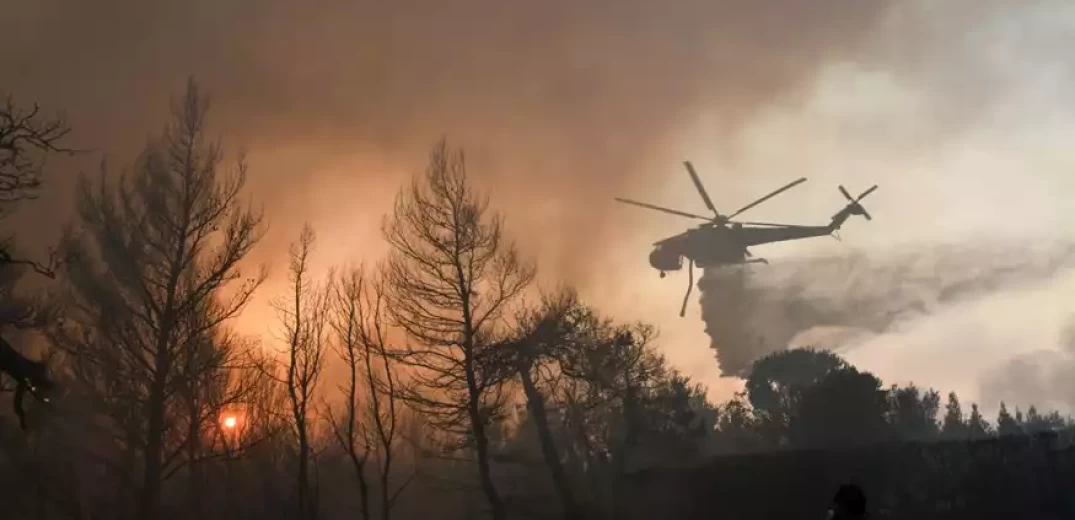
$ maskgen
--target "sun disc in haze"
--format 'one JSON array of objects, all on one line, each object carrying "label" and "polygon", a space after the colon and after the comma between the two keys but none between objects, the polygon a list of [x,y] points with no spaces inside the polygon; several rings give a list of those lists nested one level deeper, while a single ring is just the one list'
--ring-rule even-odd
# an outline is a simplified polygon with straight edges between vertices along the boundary
[{"label": "sun disc in haze", "polygon": [[234,429],[237,425],[237,418],[234,416],[229,416],[224,419],[224,427],[227,429]]}]

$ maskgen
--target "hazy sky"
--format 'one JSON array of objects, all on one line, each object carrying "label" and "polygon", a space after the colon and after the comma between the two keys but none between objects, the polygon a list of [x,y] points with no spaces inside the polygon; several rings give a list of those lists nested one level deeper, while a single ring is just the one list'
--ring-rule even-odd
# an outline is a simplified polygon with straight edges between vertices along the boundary
[{"label": "hazy sky", "polygon": [[[323,265],[380,256],[379,223],[401,181],[420,170],[429,147],[442,135],[467,148],[474,174],[506,213],[512,234],[539,263],[545,280],[577,284],[591,300],[621,317],[646,319],[661,326],[664,349],[675,363],[723,396],[737,384],[720,376],[695,298],[688,319],[677,318],[685,276],[658,280],[645,261],[651,243],[692,223],[612,203],[611,196],[627,196],[696,211],[704,208],[679,163],[693,159],[718,206],[726,212],[800,175],[812,181],[750,212],[752,218],[824,223],[842,205],[837,183],[857,192],[876,182],[882,188],[867,200],[874,222],[849,221],[841,242],[825,239],[755,250],[801,275],[800,259],[862,254],[889,271],[909,262],[928,271],[942,243],[962,245],[967,264],[988,270],[996,256],[1056,242],[1075,220],[1075,155],[1068,144],[1075,130],[1073,58],[1075,6],[1064,0],[877,0],[612,2],[459,0],[454,2],[333,0],[305,4],[280,0],[94,1],[37,0],[5,6],[0,25],[0,90],[69,112],[75,145],[97,151],[77,160],[54,161],[48,197],[24,209],[17,224],[41,229],[21,243],[40,246],[58,231],[75,173],[90,169],[105,155],[116,169],[125,166],[167,115],[167,103],[191,73],[213,94],[212,124],[229,150],[249,152],[252,194],[270,210],[271,232],[256,255],[283,274],[285,247],[307,220],[321,233]],[[1059,399],[1064,389],[1034,370],[1042,359],[1053,368],[1073,354],[1063,348],[1073,279],[1040,274],[1037,288],[995,286],[844,347],[849,358],[889,380],[910,380],[992,399],[1002,391],[1019,399]],[[851,303],[859,291],[821,279],[812,288]],[[259,304],[243,323],[253,332],[266,329],[264,306]],[[265,287],[265,297],[282,289],[276,282]],[[1029,230],[1036,236],[1004,245]]]}]

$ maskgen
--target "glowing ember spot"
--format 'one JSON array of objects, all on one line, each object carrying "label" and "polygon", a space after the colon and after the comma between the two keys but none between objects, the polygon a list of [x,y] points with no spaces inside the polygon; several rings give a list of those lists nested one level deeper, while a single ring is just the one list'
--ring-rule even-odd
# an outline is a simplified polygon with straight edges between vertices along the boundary
[{"label": "glowing ember spot", "polygon": [[225,418],[224,423],[225,428],[233,429],[237,426],[237,420],[235,416],[230,416]]}]

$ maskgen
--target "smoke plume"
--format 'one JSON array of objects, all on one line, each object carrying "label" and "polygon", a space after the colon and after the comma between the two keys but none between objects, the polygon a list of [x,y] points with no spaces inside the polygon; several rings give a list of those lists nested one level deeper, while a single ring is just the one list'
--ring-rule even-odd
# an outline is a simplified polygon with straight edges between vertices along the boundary
[{"label": "smoke plume", "polygon": [[1072,316],[1062,333],[1056,349],[1040,348],[1016,356],[984,374],[980,381],[982,401],[998,407],[1000,402],[1005,401],[1014,408],[1021,407],[1024,411],[1028,405],[1035,405],[1040,410],[1059,410],[1075,413],[1075,327],[1075,316]]},{"label": "smoke plume", "polygon": [[[884,256],[861,254],[801,260],[787,259],[765,266],[706,270],[699,283],[703,317],[724,375],[743,377],[755,360],[769,353],[787,348],[801,334],[821,328],[834,327],[848,333],[881,334],[898,329],[900,325],[937,312],[942,308],[975,299],[1002,290],[1049,279],[1065,268],[1075,266],[1075,244],[1051,247],[977,246],[954,246],[931,247],[925,251]],[[855,338],[835,337],[827,346],[839,350]]]}]

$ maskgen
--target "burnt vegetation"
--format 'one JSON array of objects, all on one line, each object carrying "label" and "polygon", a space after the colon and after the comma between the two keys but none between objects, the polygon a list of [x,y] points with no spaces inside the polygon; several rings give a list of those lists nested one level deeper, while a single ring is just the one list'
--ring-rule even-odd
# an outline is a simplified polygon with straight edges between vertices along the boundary
[{"label": "burnt vegetation", "polygon": [[[309,519],[508,518],[798,518],[823,515],[831,492],[846,479],[863,483],[876,518],[977,518],[1000,511],[1052,519],[1075,513],[1075,506],[1064,486],[1075,480],[1072,421],[1059,413],[1002,402],[997,418],[982,417],[977,405],[927,387],[887,385],[832,353],[807,349],[780,351],[754,362],[743,392],[725,403],[710,402],[703,387],[674,369],[661,354],[657,330],[646,323],[625,323],[605,315],[568,289],[542,293],[535,284],[536,268],[517,251],[468,172],[464,153],[443,141],[434,146],[425,171],[403,189],[382,227],[391,252],[376,266],[318,268],[315,230],[306,226],[289,251],[288,285],[274,298],[277,333],[264,344],[236,333],[234,324],[269,274],[247,260],[266,230],[261,214],[243,200],[247,166],[241,158],[228,166],[223,148],[208,135],[208,99],[193,81],[174,103],[171,120],[122,176],[105,171],[80,179],[75,220],[50,264],[19,259],[9,247],[0,249],[0,323],[20,351],[47,364],[60,392],[49,403],[27,402],[25,432],[5,410],[0,427],[0,482],[4,518],[64,519],[253,518]],[[49,154],[69,153],[66,123],[10,101],[0,108],[0,210],[34,197]],[[14,289],[28,267],[55,280],[47,293],[25,294]]]}]

